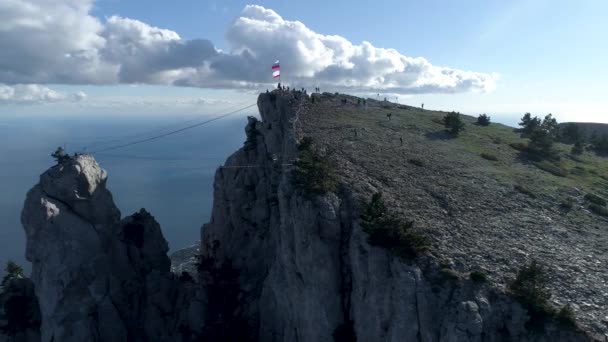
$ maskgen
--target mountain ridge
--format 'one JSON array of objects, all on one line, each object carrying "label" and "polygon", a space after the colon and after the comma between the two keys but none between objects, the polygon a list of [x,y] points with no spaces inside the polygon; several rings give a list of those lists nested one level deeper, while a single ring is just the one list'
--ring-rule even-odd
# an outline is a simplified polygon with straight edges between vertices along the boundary
[{"label": "mountain ridge", "polygon": [[[202,228],[200,250],[191,247],[190,253],[199,253],[196,274],[171,274],[164,237],[151,215],[143,211],[121,219],[104,184],[107,176],[91,156],[81,155],[48,170],[28,195],[22,217],[28,238],[28,258],[35,264],[32,279],[42,312],[41,340],[131,340],[196,341],[200,340],[305,341],[390,341],[413,340],[436,341],[587,341],[593,337],[549,318],[539,330],[529,327],[530,313],[504,289],[516,269],[532,257],[576,242],[602,251],[602,219],[584,211],[583,202],[579,203],[571,223],[554,210],[550,189],[558,189],[579,178],[557,179],[523,160],[508,144],[520,140],[509,127],[492,124],[488,129],[472,126],[472,118],[464,118],[468,128],[455,140],[444,132],[440,113],[384,102],[326,93],[309,95],[298,91],[275,90],[259,96],[258,105],[262,120],[250,119],[246,128],[248,141],[216,171],[212,219]],[[384,248],[372,245],[360,224],[361,206],[376,192],[382,192],[391,210],[401,217],[412,220],[432,242],[431,250],[412,260],[405,260]],[[310,197],[294,184],[293,171],[300,159],[298,144],[306,137],[311,137],[315,148],[333,161],[340,184],[335,191]],[[593,284],[594,260],[578,260],[590,251],[570,254],[587,293],[565,283],[563,273],[550,274],[550,287],[563,306],[563,297],[595,299],[603,284]],[[597,308],[574,307],[582,327],[598,336],[603,302]],[[517,191],[509,180],[526,181],[526,175],[543,176],[537,183],[537,200]],[[490,280],[482,284],[470,278],[469,271],[484,271]],[[174,270],[192,272],[192,256],[182,255],[187,267],[174,263]],[[478,154],[489,151],[499,156],[498,167]],[[577,229],[575,222],[597,222],[597,228]],[[548,230],[555,241],[541,241]],[[38,189],[57,189],[52,197]],[[76,327],[67,335],[66,323]],[[66,267],[61,265],[62,260],[73,260]],[[573,195],[582,198],[584,189]]]}]

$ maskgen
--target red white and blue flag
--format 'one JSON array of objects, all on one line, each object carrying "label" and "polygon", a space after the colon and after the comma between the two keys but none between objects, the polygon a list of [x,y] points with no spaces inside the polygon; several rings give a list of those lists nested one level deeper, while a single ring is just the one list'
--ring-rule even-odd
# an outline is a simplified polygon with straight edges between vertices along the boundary
[{"label": "red white and blue flag", "polygon": [[273,78],[277,78],[280,77],[280,64],[278,59],[272,66],[273,74]]}]

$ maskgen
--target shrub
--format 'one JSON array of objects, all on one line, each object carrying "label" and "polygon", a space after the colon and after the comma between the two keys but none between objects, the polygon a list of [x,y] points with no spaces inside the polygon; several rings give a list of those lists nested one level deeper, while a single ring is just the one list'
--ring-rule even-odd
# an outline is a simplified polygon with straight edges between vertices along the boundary
[{"label": "shrub", "polygon": [[334,172],[334,168],[327,157],[314,150],[311,137],[304,137],[298,146],[298,158],[295,163],[294,177],[295,179],[295,186],[299,189],[303,190],[305,194],[313,196],[335,191],[338,184],[337,177]]},{"label": "shrub", "polygon": [[244,148],[247,150],[251,150],[256,148],[257,142],[257,138],[260,134],[256,126],[259,121],[258,119],[252,116],[248,116],[248,124],[245,129],[246,136],[246,140],[244,144]]},{"label": "shrub", "polygon": [[418,159],[409,159],[408,162],[416,166],[420,167],[424,167],[424,162]]},{"label": "shrub", "polygon": [[23,278],[24,276],[23,272],[23,268],[11,260],[9,260],[6,265],[5,270],[6,273],[2,280],[1,285],[4,286],[9,279],[19,278]]},{"label": "shrub", "polygon": [[600,137],[596,136],[592,143],[593,144],[593,148],[597,154],[602,155],[608,155],[608,134],[604,134]]},{"label": "shrub", "polygon": [[509,286],[509,289],[514,296],[530,313],[530,319],[532,324],[540,323],[553,314],[553,310],[549,305],[549,301],[551,294],[547,287],[547,278],[545,268],[534,260],[529,264],[524,266],[519,270],[515,279]]},{"label": "shrub", "polygon": [[575,316],[575,314],[570,305],[568,304],[560,309],[556,316],[557,321],[561,324],[565,326],[569,326],[572,327],[576,325]]},{"label": "shrub", "polygon": [[587,169],[584,168],[579,166],[576,166],[570,171],[572,175],[573,174],[579,176],[586,176],[588,173]]},{"label": "shrub", "polygon": [[411,258],[415,257],[421,252],[428,249],[429,245],[428,239],[419,233],[413,231],[413,221],[404,221],[400,219],[394,214],[389,212],[382,198],[381,193],[375,193],[369,203],[364,204],[363,212],[361,216],[361,225],[364,231],[369,235],[368,240],[371,245],[376,245],[390,249],[400,256],[406,258]]},{"label": "shrub", "polygon": [[587,193],[584,197],[588,202],[601,206],[605,206],[607,205],[607,201],[603,198],[595,194],[591,193]]},{"label": "shrub", "polygon": [[487,153],[481,153],[481,157],[488,160],[493,161],[498,161],[498,159],[495,155]]},{"label": "shrub", "polygon": [[490,125],[491,121],[491,118],[485,114],[480,114],[477,120],[477,124],[481,126],[486,126]]},{"label": "shrub", "polygon": [[458,136],[459,132],[463,129],[465,125],[460,118],[460,117],[459,113],[454,112],[450,112],[452,113],[449,113],[444,117],[443,122],[445,127],[449,132],[455,136]]},{"label": "shrub", "polygon": [[604,207],[606,206],[601,206],[594,203],[593,203],[589,205],[589,210],[594,213],[601,216],[606,217],[608,217],[608,208]]},{"label": "shrub", "polygon": [[584,139],[584,135],[577,124],[569,123],[559,129],[559,137],[560,141],[566,144],[571,144],[575,143],[580,142]]},{"label": "shrub", "polygon": [[474,271],[470,273],[470,277],[473,281],[478,282],[486,282],[487,280],[487,276],[484,272],[480,271]]},{"label": "shrub", "polygon": [[68,161],[71,159],[70,156],[66,153],[62,147],[57,147],[56,151],[51,154],[51,155],[55,160],[58,164]]},{"label": "shrub", "polygon": [[526,151],[528,146],[527,145],[526,143],[521,142],[518,142],[514,143],[510,143],[509,146],[516,150],[521,151]]},{"label": "shrub", "polygon": [[550,162],[546,161],[541,161],[539,162],[535,162],[534,165],[540,169],[547,172],[559,177],[566,177],[569,173],[568,171]]},{"label": "shrub", "polygon": [[560,204],[560,207],[565,210],[569,211],[573,209],[575,202],[575,200],[571,197],[567,197],[567,198],[562,200]]},{"label": "shrub", "polygon": [[536,198],[536,195],[529,189],[523,185],[517,184],[514,187],[514,189],[521,193],[529,196],[532,198]]},{"label": "shrub", "polygon": [[576,141],[571,149],[570,153],[573,155],[579,155],[583,154],[584,150],[584,146],[582,142],[580,141]]},{"label": "shrub", "polygon": [[536,129],[530,133],[530,141],[528,145],[527,152],[537,159],[543,159],[547,158],[556,159],[557,157],[557,153],[553,147],[553,139],[551,135],[548,131],[541,129]]}]

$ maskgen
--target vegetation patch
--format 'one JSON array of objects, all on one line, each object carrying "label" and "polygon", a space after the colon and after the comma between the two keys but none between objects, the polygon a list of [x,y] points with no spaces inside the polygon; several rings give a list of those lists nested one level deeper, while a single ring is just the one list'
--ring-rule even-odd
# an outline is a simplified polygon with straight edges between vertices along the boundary
[{"label": "vegetation patch", "polygon": [[554,309],[549,305],[549,301],[551,294],[547,287],[547,277],[545,268],[534,260],[530,264],[523,266],[518,272],[515,280],[509,285],[509,289],[514,296],[528,311],[530,315],[530,319],[527,324],[529,327],[536,328],[543,326],[547,319],[555,315]]},{"label": "vegetation patch", "polygon": [[593,204],[595,204],[599,206],[605,206],[607,205],[607,201],[603,198],[595,194],[591,193],[587,193],[584,197],[587,201]]},{"label": "vegetation patch", "polygon": [[487,115],[485,114],[481,114],[477,119],[477,124],[481,126],[489,126],[491,122],[491,118]]},{"label": "vegetation patch", "polygon": [[540,169],[547,172],[552,174],[552,175],[560,177],[567,177],[569,173],[568,170],[562,168],[546,160],[541,160],[543,161],[534,162],[534,165]]},{"label": "vegetation patch", "polygon": [[418,159],[409,159],[408,162],[416,166],[420,167],[424,167],[425,165],[423,161]]},{"label": "vegetation patch", "polygon": [[525,186],[520,184],[516,184],[515,186],[514,184],[514,189],[523,194],[527,195],[532,198],[536,198],[537,197],[535,193]]},{"label": "vegetation patch", "polygon": [[562,325],[568,327],[572,327],[576,326],[576,321],[575,314],[570,305],[565,305],[567,306],[562,307],[556,316],[557,321]]},{"label": "vegetation patch", "polygon": [[569,211],[573,209],[575,202],[574,198],[570,197],[566,197],[568,198],[563,199],[560,204],[560,208],[561,208],[564,210]]},{"label": "vegetation patch", "polygon": [[474,271],[470,273],[470,277],[473,281],[481,283],[482,282],[486,282],[487,280],[487,276],[484,272],[480,271]]},{"label": "vegetation patch", "polygon": [[498,161],[498,157],[495,156],[495,155],[487,153],[481,153],[481,157],[487,160],[494,161]]},{"label": "vegetation patch", "polygon": [[465,125],[460,118],[460,114],[456,112],[451,112],[446,115],[443,120],[443,123],[446,129],[447,130],[454,136],[458,136],[460,132],[464,129]]},{"label": "vegetation patch", "polygon": [[518,151],[522,152],[527,150],[527,144],[523,142],[518,142],[514,143],[510,143],[509,146]]},{"label": "vegetation patch", "polygon": [[3,278],[1,284],[3,286],[11,279],[15,279],[22,278],[24,277],[23,268],[11,260],[9,260],[5,268],[5,273],[6,273]]},{"label": "vegetation patch", "polygon": [[313,148],[312,139],[309,137],[304,137],[298,146],[298,158],[295,163],[295,169],[293,173],[295,181],[295,186],[309,196],[314,196],[336,191],[338,184],[338,179],[335,173],[335,168],[327,156],[321,154]]},{"label": "vegetation patch", "polygon": [[399,218],[394,214],[390,212],[383,201],[381,193],[375,193],[369,203],[364,204],[361,224],[362,228],[368,235],[368,240],[370,244],[387,248],[391,250],[401,257],[408,259],[413,258],[429,248],[430,244],[427,238],[413,229],[413,221],[406,221]]},{"label": "vegetation patch", "polygon": [[608,217],[608,208],[604,207],[606,206],[601,206],[594,203],[591,203],[589,206],[589,210],[594,213],[601,216],[606,217]]}]

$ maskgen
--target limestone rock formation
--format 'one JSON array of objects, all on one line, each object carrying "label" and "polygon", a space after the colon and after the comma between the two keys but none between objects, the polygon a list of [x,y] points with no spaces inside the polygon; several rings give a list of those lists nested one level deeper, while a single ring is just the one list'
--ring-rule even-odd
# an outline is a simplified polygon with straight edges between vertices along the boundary
[{"label": "limestone rock formation", "polygon": [[[174,255],[173,266],[167,255],[168,247],[157,222],[144,210],[122,219],[105,184],[107,176],[91,156],[80,155],[53,167],[42,175],[39,183],[28,193],[22,215],[27,237],[27,257],[32,263],[32,279],[39,302],[41,320],[40,341],[278,341],[572,341],[586,341],[591,339],[578,329],[549,320],[538,327],[531,326],[529,313],[502,289],[487,283],[474,282],[466,274],[447,269],[436,255],[428,254],[407,261],[382,248],[371,246],[359,223],[360,204],[365,197],[377,190],[373,182],[343,183],[335,193],[311,196],[294,187],[292,172],[297,156],[297,144],[304,132],[302,117],[306,116],[308,125],[316,119],[308,113],[312,102],[304,93],[277,90],[259,96],[258,105],[262,120],[250,119],[246,128],[247,142],[216,171],[211,221],[202,227],[200,248],[189,248]],[[171,273],[190,272],[196,279]]]},{"label": "limestone rock formation", "polygon": [[[168,246],[157,223],[151,215],[144,210],[120,220],[120,214],[105,186],[107,175],[91,156],[79,155],[50,169],[40,177],[40,182],[28,193],[22,214],[22,221],[27,237],[26,257],[32,264],[32,278],[39,301],[42,323],[40,330],[42,341],[174,341],[181,335],[179,326],[187,326],[188,312],[195,304],[192,286],[182,284],[170,271],[170,261],[167,256]],[[202,315],[196,311],[195,320]]]},{"label": "limestone rock formation", "polygon": [[[206,272],[222,269],[228,261],[238,288],[231,301],[236,302],[231,321],[224,321],[227,331],[239,331],[242,338],[243,320],[250,341],[351,341],[354,335],[358,341],[583,341],[590,337],[550,321],[539,331],[529,329],[527,311],[503,292],[486,285],[480,285],[461,275],[446,276],[433,256],[420,257],[416,262],[405,262],[388,251],[368,244],[366,235],[358,224],[360,196],[346,184],[335,194],[330,193],[310,199],[294,187],[291,173],[296,155],[297,140],[301,137],[300,118],[308,109],[309,99],[299,93],[274,91],[260,96],[258,101],[262,122],[250,120],[247,132],[256,131],[255,141],[228,158],[226,167],[217,171],[214,185],[215,195],[211,221],[202,228],[202,256],[212,264],[202,270],[202,282],[208,286],[218,279],[205,276]],[[239,165],[256,165],[248,168],[229,167]],[[214,310],[210,309],[209,317],[214,317]]]}]

